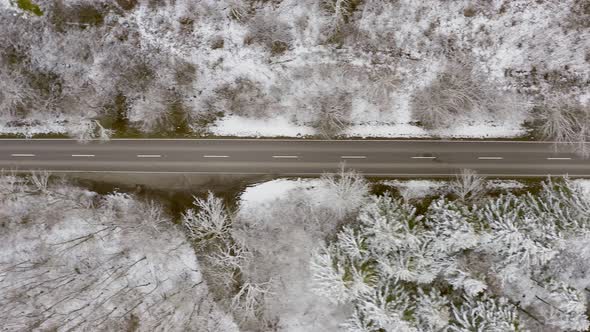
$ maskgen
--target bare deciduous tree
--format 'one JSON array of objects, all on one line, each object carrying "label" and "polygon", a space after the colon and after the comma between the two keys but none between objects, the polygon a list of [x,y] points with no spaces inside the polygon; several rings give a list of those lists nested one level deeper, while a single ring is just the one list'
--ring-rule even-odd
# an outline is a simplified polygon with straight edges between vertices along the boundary
[{"label": "bare deciduous tree", "polygon": [[486,190],[486,181],[482,176],[478,175],[476,171],[469,169],[462,169],[458,175],[457,173],[455,180],[451,184],[451,190],[461,201],[466,202],[472,202],[482,197]]},{"label": "bare deciduous tree", "polygon": [[235,81],[223,85],[216,90],[216,96],[213,102],[213,107],[216,111],[229,112],[235,115],[257,118],[262,118],[268,116],[269,106],[274,104],[275,102],[266,92],[261,84],[246,77],[238,77]]},{"label": "bare deciduous tree", "polygon": [[244,283],[232,299],[231,307],[235,310],[239,310],[241,314],[247,319],[251,319],[260,315],[260,312],[263,308],[265,297],[270,294],[269,287],[270,289],[271,282],[259,283],[254,283],[249,281]]},{"label": "bare deciduous tree", "polygon": [[272,12],[266,13],[261,13],[257,14],[248,21],[249,32],[245,41],[247,44],[252,43],[258,43],[264,45],[269,51],[270,49],[272,55],[280,55],[287,51],[291,46],[293,37],[290,31],[290,27],[285,23],[279,20]]},{"label": "bare deciduous tree", "polygon": [[549,140],[556,142],[555,148],[557,149],[564,145],[572,146],[575,152],[585,158],[590,157],[590,107],[585,107],[575,102],[554,97],[550,97],[545,103],[541,105],[539,119],[540,120],[539,131],[543,138]]},{"label": "bare deciduous tree", "polygon": [[498,104],[498,96],[493,93],[493,89],[485,84],[483,78],[474,76],[471,68],[461,65],[453,64],[437,76],[435,80],[429,85],[415,93],[412,102],[412,109],[414,117],[417,120],[427,129],[438,129],[448,127],[456,121],[456,117],[479,112],[491,113]]},{"label": "bare deciduous tree", "polygon": [[231,219],[227,212],[222,199],[215,197],[210,191],[205,199],[195,198],[194,204],[197,209],[188,209],[183,215],[182,221],[192,239],[198,242],[213,240],[220,240],[225,241],[229,234],[231,223]]},{"label": "bare deciduous tree", "polygon": [[329,138],[333,138],[343,133],[343,132],[350,124],[350,117],[352,110],[352,97],[348,92],[341,90],[337,90],[330,93],[328,93],[317,96],[311,101],[311,105],[315,110],[316,118],[313,124],[322,136]]}]

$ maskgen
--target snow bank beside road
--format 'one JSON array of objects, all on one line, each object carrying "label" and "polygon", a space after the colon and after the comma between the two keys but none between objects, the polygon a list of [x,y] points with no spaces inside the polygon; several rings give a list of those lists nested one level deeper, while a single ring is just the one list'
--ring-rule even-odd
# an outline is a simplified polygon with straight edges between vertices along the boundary
[{"label": "snow bank beside road", "polygon": [[[455,127],[429,132],[420,127],[410,123],[386,123],[380,122],[354,123],[343,132],[341,137],[346,138],[428,138],[432,137],[455,138],[511,138],[524,136],[527,132],[519,122],[501,123],[495,123],[491,121],[481,121],[483,122],[459,123]],[[231,115],[222,118],[215,122],[209,129],[212,134],[218,136],[259,137],[302,137],[318,135],[317,131],[311,126],[297,124],[289,121],[285,116],[265,119],[255,119]]]},{"label": "snow bank beside road", "polygon": [[590,179],[578,179],[573,181],[581,187],[588,200],[590,200]]}]

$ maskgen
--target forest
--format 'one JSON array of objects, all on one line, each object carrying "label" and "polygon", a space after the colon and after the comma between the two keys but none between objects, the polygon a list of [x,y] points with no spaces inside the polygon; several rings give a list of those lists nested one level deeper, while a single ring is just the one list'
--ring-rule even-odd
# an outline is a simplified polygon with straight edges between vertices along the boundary
[{"label": "forest", "polygon": [[[192,205],[175,214],[168,209],[165,201],[132,192],[117,191],[99,194],[69,180],[42,172],[27,176],[4,173],[0,178],[0,290],[0,319],[7,330],[15,330],[248,331],[586,331],[590,326],[588,318],[590,215],[590,181],[559,178],[521,184],[484,179],[472,171],[465,171],[452,181],[441,181],[430,187],[429,181],[407,181],[404,185],[370,181],[350,169],[318,179],[278,179],[246,187],[233,204],[213,193],[194,195]],[[419,184],[428,190],[407,191]]]},{"label": "forest", "polygon": [[65,135],[83,140],[94,138],[151,136],[180,137],[220,136],[401,137],[514,137],[572,143],[584,155],[588,154],[590,86],[590,7],[586,0],[516,1],[498,0],[488,1],[334,0],[0,0],[0,134],[22,136]]}]

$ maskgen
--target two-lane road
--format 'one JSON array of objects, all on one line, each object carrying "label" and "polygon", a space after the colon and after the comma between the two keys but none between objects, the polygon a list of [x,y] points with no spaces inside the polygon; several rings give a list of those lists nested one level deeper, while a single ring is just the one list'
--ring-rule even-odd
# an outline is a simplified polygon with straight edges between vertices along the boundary
[{"label": "two-lane road", "polygon": [[568,174],[573,177],[590,177],[590,161],[582,159],[572,153],[555,151],[553,144],[541,142],[502,141],[372,140],[331,140],[219,139],[116,139],[105,143],[94,141],[83,144],[67,139],[2,139],[0,143],[0,168],[19,170],[48,170],[54,172],[96,172],[239,174],[316,175],[338,169],[342,163],[369,176],[396,177],[405,176],[453,176],[459,169],[466,168],[474,169],[483,175],[503,177],[524,177]]}]

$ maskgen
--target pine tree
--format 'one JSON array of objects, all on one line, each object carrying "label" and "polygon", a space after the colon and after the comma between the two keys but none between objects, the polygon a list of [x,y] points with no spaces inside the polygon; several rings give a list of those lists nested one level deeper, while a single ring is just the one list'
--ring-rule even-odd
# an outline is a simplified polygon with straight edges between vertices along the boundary
[{"label": "pine tree", "polygon": [[454,319],[449,328],[450,331],[457,332],[487,331],[494,332],[517,332],[522,330],[516,307],[508,303],[506,299],[502,298],[497,299],[484,297],[483,298],[467,297],[461,305],[457,306],[453,305],[452,310]]},{"label": "pine tree", "polygon": [[443,251],[449,254],[457,253],[464,250],[473,248],[479,244],[479,236],[475,231],[470,218],[471,213],[463,207],[445,199],[440,199],[432,202],[427,211],[425,222],[434,234],[434,245],[437,250]]}]

